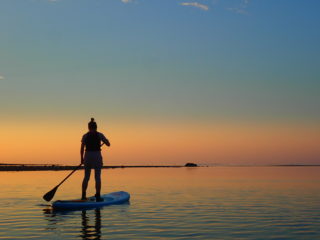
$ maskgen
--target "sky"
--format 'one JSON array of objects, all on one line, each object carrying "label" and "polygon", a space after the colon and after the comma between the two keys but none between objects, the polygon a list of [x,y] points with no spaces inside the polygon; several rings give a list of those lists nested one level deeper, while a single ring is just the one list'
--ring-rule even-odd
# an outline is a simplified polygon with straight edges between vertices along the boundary
[{"label": "sky", "polygon": [[15,0],[0,0],[0,7],[0,163],[27,163],[78,164],[79,158],[80,137],[87,131],[87,124],[92,116],[96,119],[100,131],[108,137],[112,145],[109,149],[103,148],[104,161],[106,165],[132,165],[183,164],[187,162],[214,165],[251,164],[255,165],[274,164],[320,164],[320,44],[320,2],[316,0],[271,0],[265,1],[247,0]]}]

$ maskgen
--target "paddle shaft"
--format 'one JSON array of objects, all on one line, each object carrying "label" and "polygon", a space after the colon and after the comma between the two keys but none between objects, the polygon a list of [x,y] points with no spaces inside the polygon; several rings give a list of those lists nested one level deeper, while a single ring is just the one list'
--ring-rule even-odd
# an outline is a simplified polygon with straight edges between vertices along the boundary
[{"label": "paddle shaft", "polygon": [[[46,193],[43,197],[43,199],[47,201],[51,201],[55,194],[59,186],[65,182],[72,174],[80,168],[83,163],[81,161],[81,164],[75,168],[72,172],[68,174],[68,176],[63,179],[59,184],[50,191]],[[103,145],[102,143],[101,146]],[[81,157],[83,157],[82,155]]]},{"label": "paddle shaft", "polygon": [[56,186],[56,188],[60,186],[62,184],[76,171],[81,167],[82,163],[78,166],[66,177]]},{"label": "paddle shaft", "polygon": [[[76,171],[81,167],[82,163],[76,167],[72,172],[59,183],[56,187],[57,188],[62,184]],[[104,143],[102,143],[101,145],[102,147]]]}]

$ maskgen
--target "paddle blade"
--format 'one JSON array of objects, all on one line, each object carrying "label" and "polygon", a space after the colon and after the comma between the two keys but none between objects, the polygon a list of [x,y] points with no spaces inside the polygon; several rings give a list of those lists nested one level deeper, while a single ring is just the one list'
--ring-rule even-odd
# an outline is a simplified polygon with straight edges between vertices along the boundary
[{"label": "paddle blade", "polygon": [[47,201],[51,201],[53,198],[55,194],[58,187],[57,185],[55,188],[54,188],[50,191],[46,193],[43,197],[44,200]]}]

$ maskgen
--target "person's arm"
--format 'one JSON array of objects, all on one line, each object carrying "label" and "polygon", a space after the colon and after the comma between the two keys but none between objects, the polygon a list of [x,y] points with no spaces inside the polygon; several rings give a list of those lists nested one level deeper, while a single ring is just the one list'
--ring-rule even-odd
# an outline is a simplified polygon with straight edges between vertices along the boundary
[{"label": "person's arm", "polygon": [[81,157],[81,164],[85,163],[84,162],[84,152],[85,144],[83,143],[81,143],[80,155]]},{"label": "person's arm", "polygon": [[106,146],[110,147],[111,144],[110,143],[108,139],[101,133],[100,132],[101,136],[101,140]]}]

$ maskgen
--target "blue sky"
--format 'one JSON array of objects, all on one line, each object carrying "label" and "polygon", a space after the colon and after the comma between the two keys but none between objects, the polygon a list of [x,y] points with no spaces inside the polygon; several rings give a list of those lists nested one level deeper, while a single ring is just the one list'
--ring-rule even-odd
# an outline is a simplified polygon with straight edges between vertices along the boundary
[{"label": "blue sky", "polygon": [[36,116],[41,114],[49,116],[86,116],[90,114],[115,118],[156,118],[210,121],[214,119],[265,121],[294,121],[315,122],[319,121],[320,54],[319,1],[298,1],[290,0],[248,1],[236,0],[232,1],[136,0],[131,1],[109,0],[1,0],[0,7],[0,95],[2,116]]}]

